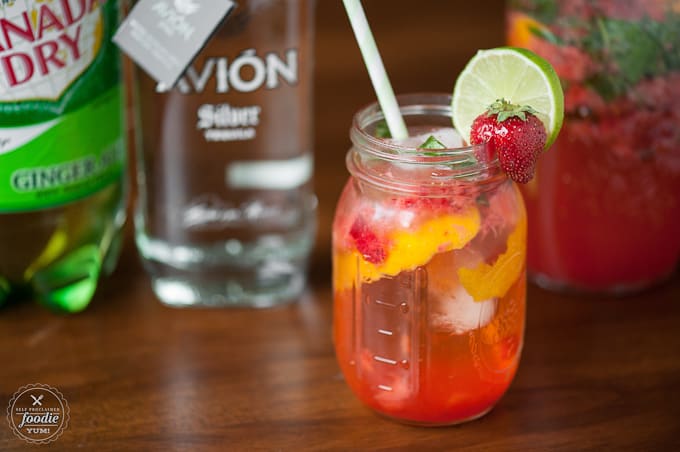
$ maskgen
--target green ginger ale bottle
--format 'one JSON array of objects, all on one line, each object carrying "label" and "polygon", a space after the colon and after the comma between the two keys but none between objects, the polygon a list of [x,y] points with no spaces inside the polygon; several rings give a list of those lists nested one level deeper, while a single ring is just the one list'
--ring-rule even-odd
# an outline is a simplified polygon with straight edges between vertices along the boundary
[{"label": "green ginger ale bottle", "polygon": [[117,0],[0,0],[0,305],[11,298],[28,296],[55,310],[77,313],[88,305],[95,291],[99,277],[113,269],[120,250],[120,231],[125,219],[125,170],[126,151],[120,54],[111,39],[119,20],[119,5]]}]

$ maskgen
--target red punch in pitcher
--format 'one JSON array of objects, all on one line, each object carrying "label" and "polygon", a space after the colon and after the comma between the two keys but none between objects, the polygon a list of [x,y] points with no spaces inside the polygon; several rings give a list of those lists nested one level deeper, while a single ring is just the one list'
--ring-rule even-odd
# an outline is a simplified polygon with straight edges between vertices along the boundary
[{"label": "red punch in pitcher", "polygon": [[539,163],[535,179],[523,189],[529,217],[528,269],[531,277],[539,284],[550,288],[615,293],[626,293],[644,288],[668,277],[674,270],[680,257],[680,10],[676,2],[667,0],[563,1],[512,0],[508,15],[508,39],[510,44],[531,49],[551,62],[560,76],[565,92],[565,122],[558,141]]}]

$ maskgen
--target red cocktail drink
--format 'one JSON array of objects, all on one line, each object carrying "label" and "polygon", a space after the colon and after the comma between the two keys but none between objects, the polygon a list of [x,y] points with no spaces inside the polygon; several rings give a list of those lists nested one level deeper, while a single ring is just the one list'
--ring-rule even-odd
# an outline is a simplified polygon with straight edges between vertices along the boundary
[{"label": "red cocktail drink", "polygon": [[680,11],[673,1],[641,1],[542,2],[517,0],[510,2],[508,37],[510,44],[529,48],[550,61],[560,76],[565,92],[565,120],[561,134],[552,148],[539,161],[535,179],[522,189],[527,206],[531,239],[528,245],[528,266],[530,274],[538,283],[550,287],[609,292],[625,292],[641,288],[663,279],[673,272],[680,257],[680,91]]},{"label": "red cocktail drink", "polygon": [[[375,138],[382,115],[376,104],[358,113],[351,131],[353,144],[346,161],[351,175],[336,209],[333,234],[334,336],[337,359],[349,385],[362,402],[382,415],[406,422],[427,425],[448,425],[476,418],[489,411],[506,391],[516,372],[522,347],[525,316],[525,269],[526,215],[519,191],[498,167],[498,160],[482,164],[475,159],[475,147],[451,149],[461,143],[451,127],[450,96],[402,96],[400,104],[411,135],[406,143]],[[436,151],[417,149],[418,144],[431,134],[450,147]]]}]

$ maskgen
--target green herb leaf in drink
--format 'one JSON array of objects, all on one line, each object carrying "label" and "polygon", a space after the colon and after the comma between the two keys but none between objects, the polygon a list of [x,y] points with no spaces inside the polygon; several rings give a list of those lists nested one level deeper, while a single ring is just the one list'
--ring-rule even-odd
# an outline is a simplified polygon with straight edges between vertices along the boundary
[{"label": "green herb leaf in drink", "polygon": [[[680,13],[671,0],[629,2],[637,5],[629,5],[625,2],[586,1],[580,8],[569,7],[569,2],[561,0],[509,0],[511,9],[527,15],[541,24],[530,24],[528,30],[534,36],[551,45],[566,49],[578,49],[590,62],[584,80],[575,80],[590,88],[608,102],[624,96],[641,81],[661,76],[680,69]],[[560,73],[566,86],[575,82],[571,69],[568,63],[562,60],[559,50],[543,49],[544,56],[562,65]],[[639,8],[634,12],[625,13],[627,8]]]},{"label": "green herb leaf in drink", "polygon": [[424,143],[419,146],[419,149],[446,149],[446,146],[438,140],[432,135],[430,135]]},{"label": "green herb leaf in drink", "polygon": [[383,119],[376,124],[374,133],[376,138],[387,139],[392,137],[388,127],[387,122]]}]

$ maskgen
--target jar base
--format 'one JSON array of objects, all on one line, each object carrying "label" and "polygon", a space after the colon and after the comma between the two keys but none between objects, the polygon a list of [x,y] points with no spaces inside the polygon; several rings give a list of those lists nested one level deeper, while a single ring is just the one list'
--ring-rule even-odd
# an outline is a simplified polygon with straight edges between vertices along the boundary
[{"label": "jar base", "polygon": [[402,424],[418,427],[431,427],[435,428],[440,427],[449,427],[473,421],[481,418],[489,413],[494,407],[493,405],[480,413],[462,419],[449,422],[423,422],[393,417],[377,411],[374,411],[377,415],[388,420]]}]

